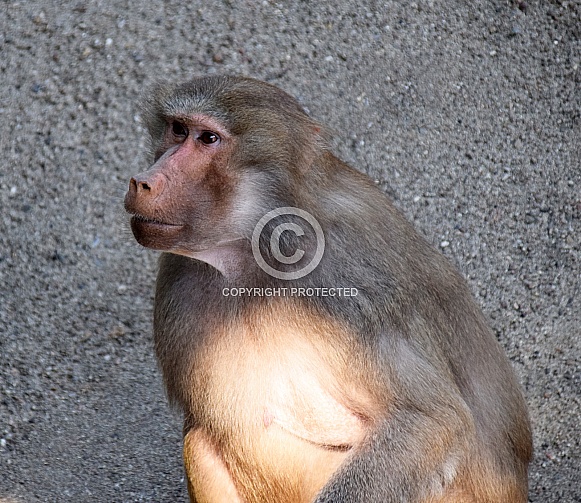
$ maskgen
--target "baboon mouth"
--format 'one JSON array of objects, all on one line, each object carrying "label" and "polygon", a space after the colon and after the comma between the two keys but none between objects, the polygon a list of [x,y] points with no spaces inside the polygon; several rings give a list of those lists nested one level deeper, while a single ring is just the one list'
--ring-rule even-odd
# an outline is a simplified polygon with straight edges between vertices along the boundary
[{"label": "baboon mouth", "polygon": [[182,227],[182,224],[177,224],[163,221],[155,218],[149,217],[137,213],[132,215],[131,220],[131,224],[141,224],[164,227]]},{"label": "baboon mouth", "polygon": [[165,250],[172,246],[170,245],[179,239],[183,232],[184,225],[165,222],[158,219],[149,217],[139,214],[134,214],[131,219],[131,229],[137,241],[144,246],[155,249]]}]

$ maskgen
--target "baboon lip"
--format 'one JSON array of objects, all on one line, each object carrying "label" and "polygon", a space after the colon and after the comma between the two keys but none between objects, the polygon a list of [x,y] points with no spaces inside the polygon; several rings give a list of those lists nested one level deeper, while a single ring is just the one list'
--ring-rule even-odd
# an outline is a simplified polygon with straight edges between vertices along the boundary
[{"label": "baboon lip", "polygon": [[150,225],[164,227],[182,227],[182,224],[177,224],[163,221],[155,218],[149,217],[137,213],[132,215],[131,219],[131,223],[140,224]]},{"label": "baboon lip", "polygon": [[131,229],[137,241],[142,245],[149,248],[161,250],[165,250],[178,240],[183,232],[184,225],[163,222],[157,219],[146,217],[142,215],[134,214],[131,219]]}]

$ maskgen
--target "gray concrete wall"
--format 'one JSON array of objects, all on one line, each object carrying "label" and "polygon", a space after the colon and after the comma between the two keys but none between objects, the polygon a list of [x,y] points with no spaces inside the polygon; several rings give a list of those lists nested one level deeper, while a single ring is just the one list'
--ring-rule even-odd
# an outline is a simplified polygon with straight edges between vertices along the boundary
[{"label": "gray concrete wall", "polygon": [[0,501],[44,502],[51,501],[153,502],[185,500],[180,448],[180,418],[167,407],[151,345],[151,305],[157,255],[134,244],[121,204],[129,176],[146,168],[146,138],[135,103],[144,86],[159,78],[182,80],[197,74],[239,73],[267,80],[295,95],[313,116],[335,129],[335,153],[378,181],[422,232],[462,270],[510,358],[524,388],[534,428],[536,456],[530,474],[531,502],[581,502],[580,389],[581,90],[581,5],[575,1],[492,1],[428,0],[416,2],[297,1],[132,2],[125,0],[54,2],[2,0],[0,10]]}]

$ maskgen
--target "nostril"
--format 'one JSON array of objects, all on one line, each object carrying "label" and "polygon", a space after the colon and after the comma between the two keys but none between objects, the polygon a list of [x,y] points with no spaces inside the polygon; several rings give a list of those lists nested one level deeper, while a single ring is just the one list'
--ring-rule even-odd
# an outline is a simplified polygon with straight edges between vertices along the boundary
[{"label": "nostril", "polygon": [[133,194],[134,197],[156,197],[160,195],[164,188],[164,179],[158,174],[145,173],[131,178],[129,184],[129,192]]},{"label": "nostril", "polygon": [[138,181],[134,178],[130,178],[130,190],[132,190],[136,192],[147,191],[147,192],[151,192],[151,186],[145,181]]}]

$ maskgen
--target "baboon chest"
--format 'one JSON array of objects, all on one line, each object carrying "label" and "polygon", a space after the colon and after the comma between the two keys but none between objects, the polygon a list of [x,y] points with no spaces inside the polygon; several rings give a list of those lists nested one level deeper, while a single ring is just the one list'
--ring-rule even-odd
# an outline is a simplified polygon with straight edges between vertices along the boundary
[{"label": "baboon chest", "polygon": [[[363,439],[367,430],[364,394],[355,393],[357,386],[352,379],[345,380],[348,352],[338,346],[330,347],[319,334],[308,333],[295,323],[265,323],[258,326],[237,325],[219,334],[213,334],[199,351],[191,389],[191,435],[186,434],[185,457],[193,472],[190,479],[202,495],[212,484],[202,475],[207,464],[222,466],[236,491],[249,501],[310,501]],[[200,452],[211,453],[200,458]]]}]

